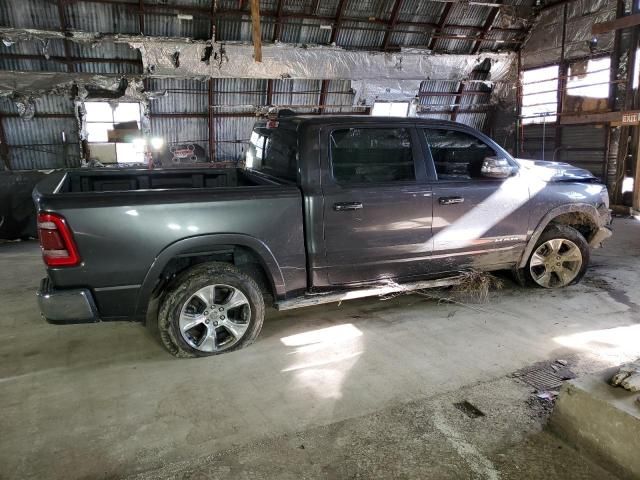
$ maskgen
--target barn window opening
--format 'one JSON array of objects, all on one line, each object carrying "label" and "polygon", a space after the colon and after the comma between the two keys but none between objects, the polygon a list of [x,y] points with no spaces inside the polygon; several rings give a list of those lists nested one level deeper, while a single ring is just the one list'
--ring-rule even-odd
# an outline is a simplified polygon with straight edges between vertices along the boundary
[{"label": "barn window opening", "polygon": [[372,107],[371,114],[373,116],[400,117],[407,117],[409,110],[409,102],[374,102],[373,109]]},{"label": "barn window opening", "polygon": [[567,83],[567,88],[566,92],[568,96],[575,96],[604,99],[609,97],[609,91],[610,71],[611,61],[609,57],[597,59],[592,59],[585,62],[580,62],[570,65]]},{"label": "barn window opening", "polygon": [[544,123],[556,122],[557,118],[557,105],[559,69],[558,65],[551,66],[524,71],[522,77],[522,102],[521,115],[523,124]]},{"label": "barn window opening", "polygon": [[145,142],[140,131],[141,113],[140,104],[135,102],[125,102],[113,105],[108,102],[85,102],[85,126],[87,134],[87,139],[90,144],[91,156],[103,163],[145,163]]}]

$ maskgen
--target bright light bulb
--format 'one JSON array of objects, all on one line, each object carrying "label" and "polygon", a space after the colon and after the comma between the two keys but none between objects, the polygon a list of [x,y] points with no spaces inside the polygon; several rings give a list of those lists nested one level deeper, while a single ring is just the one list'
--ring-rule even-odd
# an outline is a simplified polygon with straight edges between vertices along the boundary
[{"label": "bright light bulb", "polygon": [[164,143],[164,142],[163,138],[157,137],[152,137],[150,141],[151,145],[154,150],[159,150],[163,147]]}]

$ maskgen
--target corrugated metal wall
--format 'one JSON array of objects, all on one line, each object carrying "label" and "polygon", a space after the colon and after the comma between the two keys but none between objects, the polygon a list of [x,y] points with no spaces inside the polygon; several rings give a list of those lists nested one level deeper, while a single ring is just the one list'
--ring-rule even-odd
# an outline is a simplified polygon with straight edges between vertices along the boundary
[{"label": "corrugated metal wall", "polygon": [[522,144],[522,150],[519,156],[523,158],[543,160],[551,161],[555,159],[555,153],[556,146],[555,142],[556,134],[556,126],[554,122],[549,124],[537,124],[527,125],[521,130]]},{"label": "corrugated metal wall", "polygon": [[18,116],[18,111],[15,104],[7,98],[0,98],[0,115],[2,119],[7,144],[11,146],[9,153],[10,166],[14,170],[41,169],[73,167],[80,167],[80,151],[77,122],[74,116],[74,106],[71,100],[63,96],[48,95],[36,99],[35,103],[38,116],[28,120]]},{"label": "corrugated metal wall", "polygon": [[556,145],[556,127],[555,123],[545,124],[526,125],[523,130],[522,139],[523,150],[520,157],[551,161],[560,161],[567,162],[590,171],[597,176],[603,178],[606,159],[607,136],[608,132],[606,126],[596,125],[567,125],[560,127],[559,145]]},{"label": "corrugated metal wall", "polygon": [[600,178],[606,178],[605,171],[606,155],[608,128],[602,125],[577,125],[573,126],[563,126],[561,130],[561,141],[556,158],[588,170]]},{"label": "corrugated metal wall", "polygon": [[[527,30],[509,31],[500,28],[508,14],[500,14],[494,29],[484,33],[484,40],[476,41],[495,7],[463,4],[451,6],[439,1],[404,0],[394,13],[395,0],[325,0],[260,0],[263,41],[323,45],[333,42],[339,47],[379,51],[410,47],[430,48],[440,53],[469,53],[479,46],[482,50],[513,49],[513,45],[490,41],[523,37]],[[241,153],[248,138],[256,109],[270,104],[290,108],[302,113],[362,113],[365,109],[353,105],[354,97],[350,81],[296,80],[233,80],[215,79],[211,81],[211,102],[208,81],[170,79],[147,79],[147,90],[167,91],[169,95],[150,102],[151,132],[170,142],[198,143],[208,154],[209,143],[215,144],[215,160],[234,159]],[[102,3],[87,1],[62,1],[59,8],[55,1],[33,0],[0,0],[0,25],[7,27],[78,31],[108,34],[125,34],[197,39],[209,39],[213,30],[218,41],[251,41],[251,21],[248,2],[233,0],[145,0],[141,3],[113,0]],[[0,110],[10,150],[11,168],[48,168],[77,165],[79,161],[78,132],[71,100],[61,97],[58,105],[49,97],[36,101],[36,117],[29,121],[19,118],[12,101],[0,99]],[[0,42],[0,70],[107,74],[112,75],[143,74],[139,52],[124,44],[100,43],[88,45],[56,38],[45,42],[33,39],[9,45]],[[485,100],[479,96],[420,96],[421,116],[457,120],[479,128],[485,127],[488,113],[480,104]],[[421,92],[458,92],[459,82],[425,82]],[[512,4],[532,5],[535,0],[514,0]],[[209,115],[213,117],[213,135],[210,139]],[[324,108],[318,106],[324,97]],[[456,35],[468,38],[447,38]],[[63,144],[62,131],[67,138]]]},{"label": "corrugated metal wall", "polygon": [[[256,119],[256,110],[269,104],[284,108],[290,108],[300,113],[317,113],[323,80],[272,80],[270,103],[268,97],[269,81],[257,79],[212,79],[211,84],[211,108],[214,124],[215,161],[230,161],[238,159],[242,154],[249,139],[252,127]],[[166,95],[150,102],[151,135],[163,137],[166,143],[189,143],[198,144],[209,154],[208,108],[209,96],[209,81],[170,79],[149,79],[149,89],[156,91],[167,91]],[[351,81],[328,81],[326,100],[328,113],[362,112],[362,109],[353,106],[354,93],[351,89]]]}]

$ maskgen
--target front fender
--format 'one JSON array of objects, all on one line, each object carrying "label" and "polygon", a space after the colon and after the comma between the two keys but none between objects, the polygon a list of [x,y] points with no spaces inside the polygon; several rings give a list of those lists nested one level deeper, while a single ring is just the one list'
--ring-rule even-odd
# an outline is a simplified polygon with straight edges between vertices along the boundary
[{"label": "front fender", "polygon": [[520,269],[525,267],[528,259],[532,252],[539,237],[553,219],[563,214],[572,213],[580,213],[589,216],[598,227],[602,226],[600,218],[597,210],[594,205],[583,203],[562,205],[554,208],[544,215],[530,236],[529,240],[518,265]]},{"label": "front fender", "polygon": [[160,275],[164,269],[172,259],[182,256],[201,255],[215,252],[215,247],[219,245],[229,245],[245,247],[253,251],[259,259],[265,270],[268,274],[271,285],[277,297],[285,297],[286,287],[283,275],[280,267],[272,252],[266,244],[257,238],[244,234],[212,234],[190,237],[179,240],[168,246],[157,255],[146,275],[140,289],[135,312],[137,317],[143,317],[146,313],[147,308]]}]

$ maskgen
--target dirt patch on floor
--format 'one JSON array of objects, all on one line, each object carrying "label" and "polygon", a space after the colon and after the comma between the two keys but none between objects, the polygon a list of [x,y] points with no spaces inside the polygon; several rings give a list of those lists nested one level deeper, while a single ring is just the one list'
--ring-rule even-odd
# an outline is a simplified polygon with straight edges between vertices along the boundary
[{"label": "dirt patch on floor", "polygon": [[611,298],[617,302],[625,305],[631,309],[640,310],[640,305],[633,302],[624,290],[613,282],[599,275],[592,274],[591,276],[587,277],[583,280],[586,285],[593,287],[606,292]]}]

